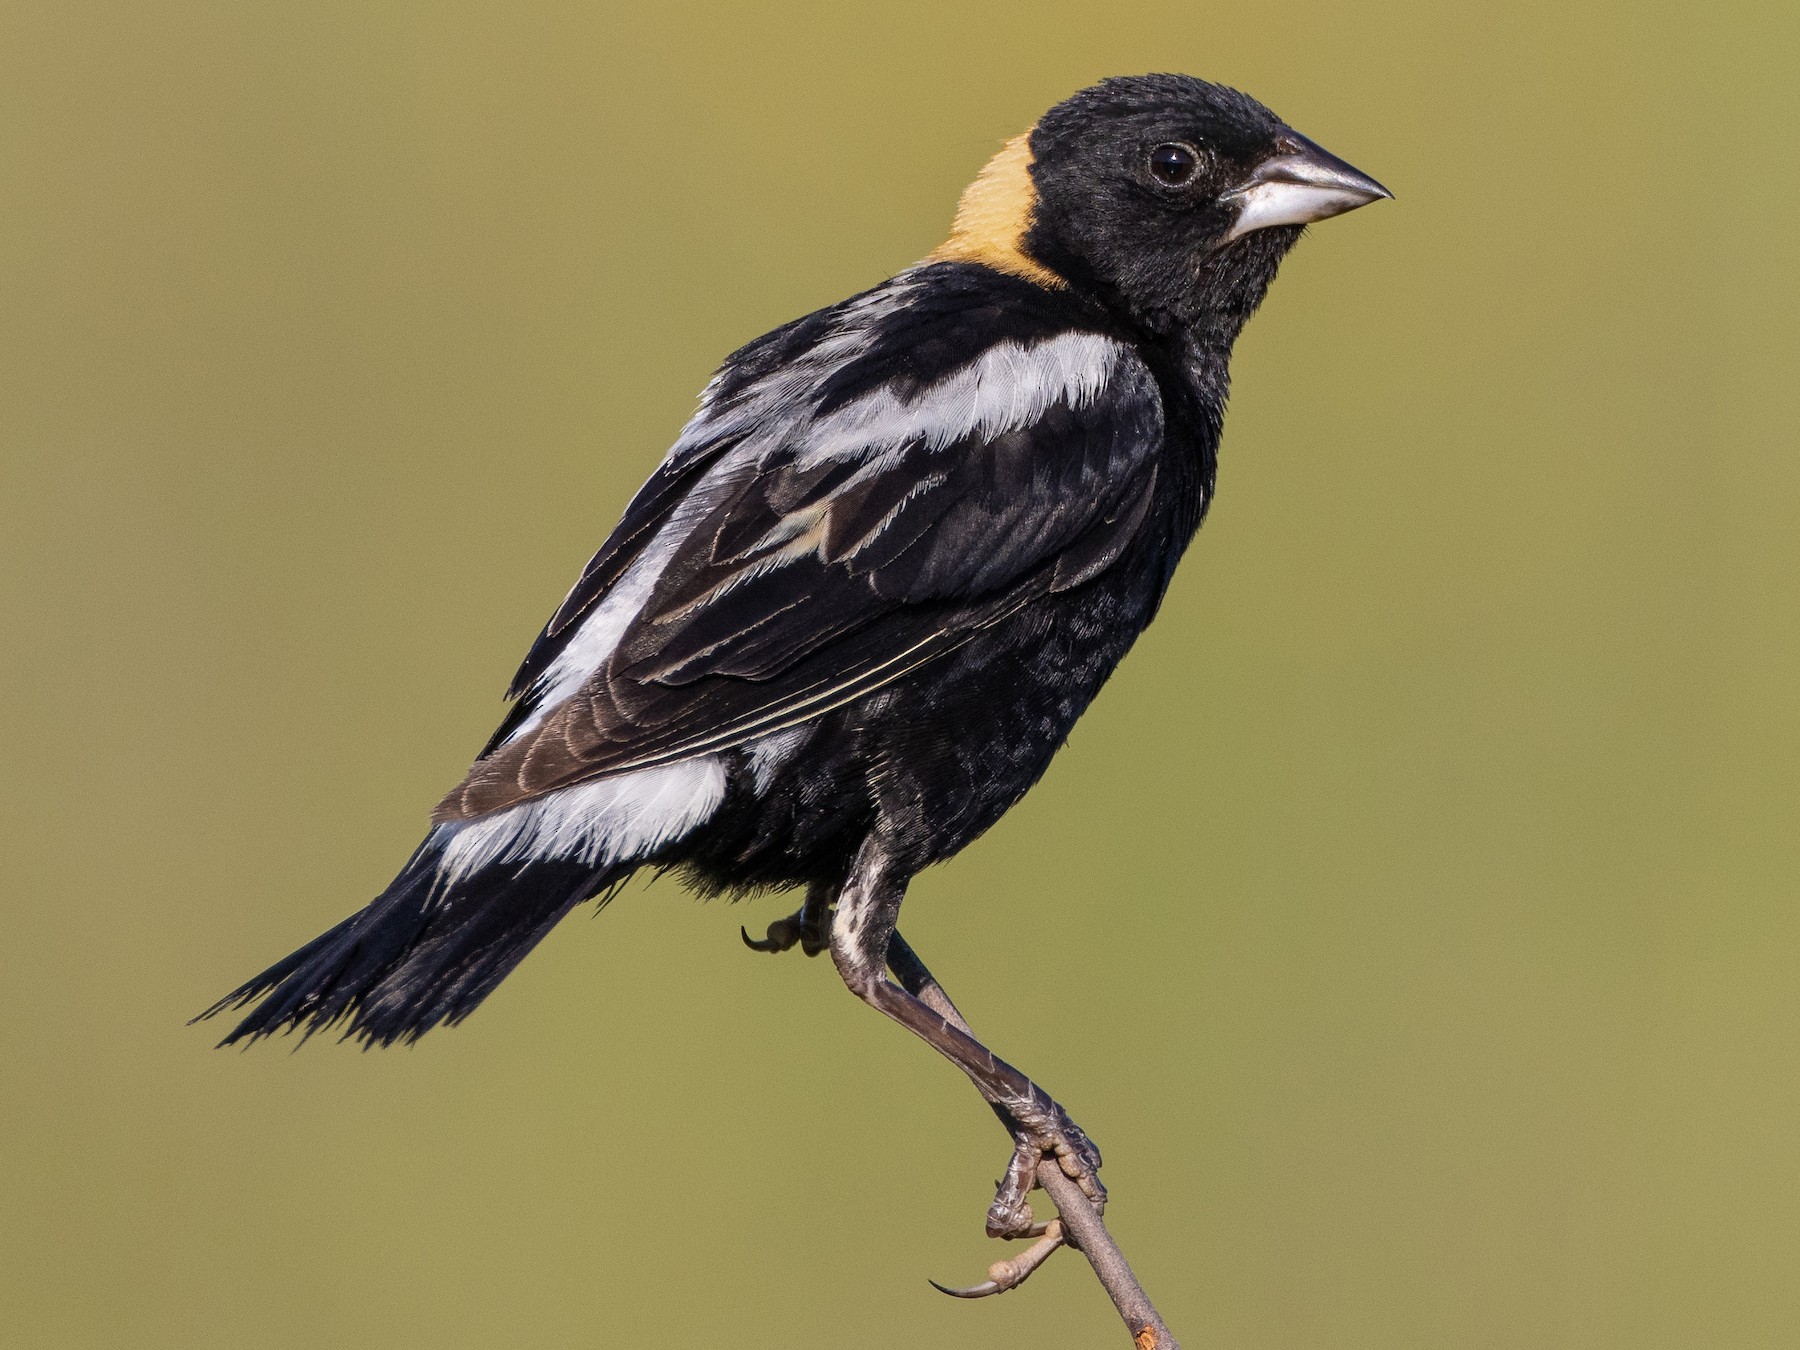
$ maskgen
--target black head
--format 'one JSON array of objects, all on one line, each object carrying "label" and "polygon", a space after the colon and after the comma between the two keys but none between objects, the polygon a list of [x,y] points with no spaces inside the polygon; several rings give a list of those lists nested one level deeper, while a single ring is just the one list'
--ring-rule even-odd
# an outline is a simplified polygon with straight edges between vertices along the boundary
[{"label": "black head", "polygon": [[1264,106],[1240,92],[1179,74],[1113,78],[1077,94],[1050,110],[1029,133],[1030,173],[1036,199],[1019,251],[1069,283],[1092,293],[1151,332],[1207,330],[1230,340],[1260,301],[1284,255],[1307,224],[1391,195],[1377,183],[1294,132]]}]

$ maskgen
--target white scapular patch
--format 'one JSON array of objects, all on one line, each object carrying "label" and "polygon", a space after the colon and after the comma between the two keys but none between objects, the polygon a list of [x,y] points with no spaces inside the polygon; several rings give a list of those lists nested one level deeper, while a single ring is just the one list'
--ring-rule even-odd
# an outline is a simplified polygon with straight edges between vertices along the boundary
[{"label": "white scapular patch", "polygon": [[1115,339],[1093,334],[1068,334],[1028,345],[1007,341],[994,344],[975,360],[910,396],[901,397],[889,386],[878,388],[809,425],[801,439],[796,458],[801,465],[847,456],[874,455],[922,442],[930,451],[939,451],[971,437],[986,441],[1031,424],[1057,403],[1078,409],[1090,405],[1106,387],[1123,348]]},{"label": "white scapular patch", "polygon": [[796,357],[721,404],[717,392],[728,371],[721,371],[703,391],[698,409],[673,446],[665,462],[675,465],[703,448],[727,439],[743,439],[755,456],[788,440],[802,425],[814,404],[816,391],[824,379],[871,347],[878,322],[908,304],[918,283],[904,272],[883,287],[847,302],[836,315],[834,327]]},{"label": "white scapular patch", "polygon": [[434,832],[443,844],[437,879],[448,887],[489,865],[550,858],[569,859],[597,866],[644,857],[707,821],[725,796],[726,776],[722,761],[715,755],[640,770],[560,789],[528,802],[468,822],[439,825]]},{"label": "white scapular patch", "polygon": [[[935,453],[973,436],[986,441],[1028,425],[1060,403],[1077,409],[1091,404],[1105,389],[1125,348],[1113,339],[1094,334],[1069,334],[1030,344],[1001,342],[933,384],[904,398],[889,387],[877,388],[823,417],[811,417],[821,380],[868,348],[878,322],[905,304],[914,286],[903,273],[893,284],[852,302],[838,317],[838,325],[793,362],[722,404],[718,400],[718,377],[703,391],[699,410],[679,437],[665,462],[677,463],[725,439],[738,441],[699,481],[651,542],[581,623],[536,683],[534,712],[509,734],[510,741],[528,732],[603,667],[696,523],[776,452],[790,449],[800,465],[861,455],[869,461],[867,472],[878,472],[885,458],[920,442]],[[786,544],[755,569],[763,572],[814,550],[822,538],[819,520],[796,514],[777,528],[791,532],[770,542]],[[756,573],[737,574],[734,585]]]}]

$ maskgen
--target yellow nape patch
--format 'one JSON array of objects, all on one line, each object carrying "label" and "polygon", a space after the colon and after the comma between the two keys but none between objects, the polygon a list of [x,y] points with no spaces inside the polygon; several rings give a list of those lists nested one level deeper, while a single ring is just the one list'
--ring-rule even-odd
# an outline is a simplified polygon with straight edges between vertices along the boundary
[{"label": "yellow nape patch", "polygon": [[928,256],[927,261],[955,261],[980,263],[1050,288],[1065,285],[1062,278],[1023,252],[1022,243],[1038,199],[1030,173],[1032,158],[1028,131],[1008,140],[961,196],[949,238]]}]

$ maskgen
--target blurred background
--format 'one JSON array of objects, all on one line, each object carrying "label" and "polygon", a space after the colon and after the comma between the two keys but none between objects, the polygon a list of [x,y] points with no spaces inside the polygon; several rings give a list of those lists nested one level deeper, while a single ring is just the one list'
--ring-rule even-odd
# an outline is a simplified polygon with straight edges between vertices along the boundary
[{"label": "blurred background", "polygon": [[1800,932],[1797,318],[1796,12],[1792,6],[1181,4],[230,4],[11,0],[0,14],[0,526],[5,972],[0,979],[0,1342],[25,1347],[1067,1346],[1123,1341],[1084,1263],[1062,1256],[1016,1295],[957,1305],[924,1282],[975,1279],[999,1253],[979,1224],[1007,1143],[955,1071],[845,994],[827,963],[746,954],[736,935],[792,908],[785,896],[733,910],[659,883],[565,924],[466,1026],[384,1054],[319,1041],[220,1054],[185,1018],[373,895],[496,721],[514,663],[733,346],[908,265],[942,238],[958,192],[1000,141],[1099,76],[1173,68],[1242,86],[1400,197],[1312,232],[1240,345],[1217,504],[1163,612],[1037,791],[982,842],[915,885],[905,928],[991,1042],[1053,1089],[1105,1147],[1115,1234],[1187,1344],[1242,1347],[1750,1347],[1800,1344]]}]

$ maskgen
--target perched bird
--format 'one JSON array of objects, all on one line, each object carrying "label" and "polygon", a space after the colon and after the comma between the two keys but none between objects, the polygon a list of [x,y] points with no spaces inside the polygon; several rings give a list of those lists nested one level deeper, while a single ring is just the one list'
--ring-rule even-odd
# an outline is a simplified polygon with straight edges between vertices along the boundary
[{"label": "perched bird", "polygon": [[343,1025],[346,1035],[383,1046],[465,1018],[566,913],[644,868],[675,870],[705,893],[805,887],[805,905],[752,947],[829,952],[851,991],[927,1041],[967,1074],[1013,1135],[1014,1152],[987,1218],[996,1237],[1032,1233],[1027,1194],[1048,1155],[1098,1203],[1100,1153],[1051,1096],[977,1042],[895,926],[909,878],[974,841],[1029,789],[1157,608],[1212,495],[1232,345],[1306,225],[1391,194],[1240,92],[1177,74],[1111,79],[1073,95],[998,152],[963,195],[948,240],[921,262],[868,291],[779,328],[730,356],[703,392],[697,412],[530,649],[511,688],[512,708],[394,882],[365,908],[249,981],[203,1015],[259,1001],[225,1041]]}]

